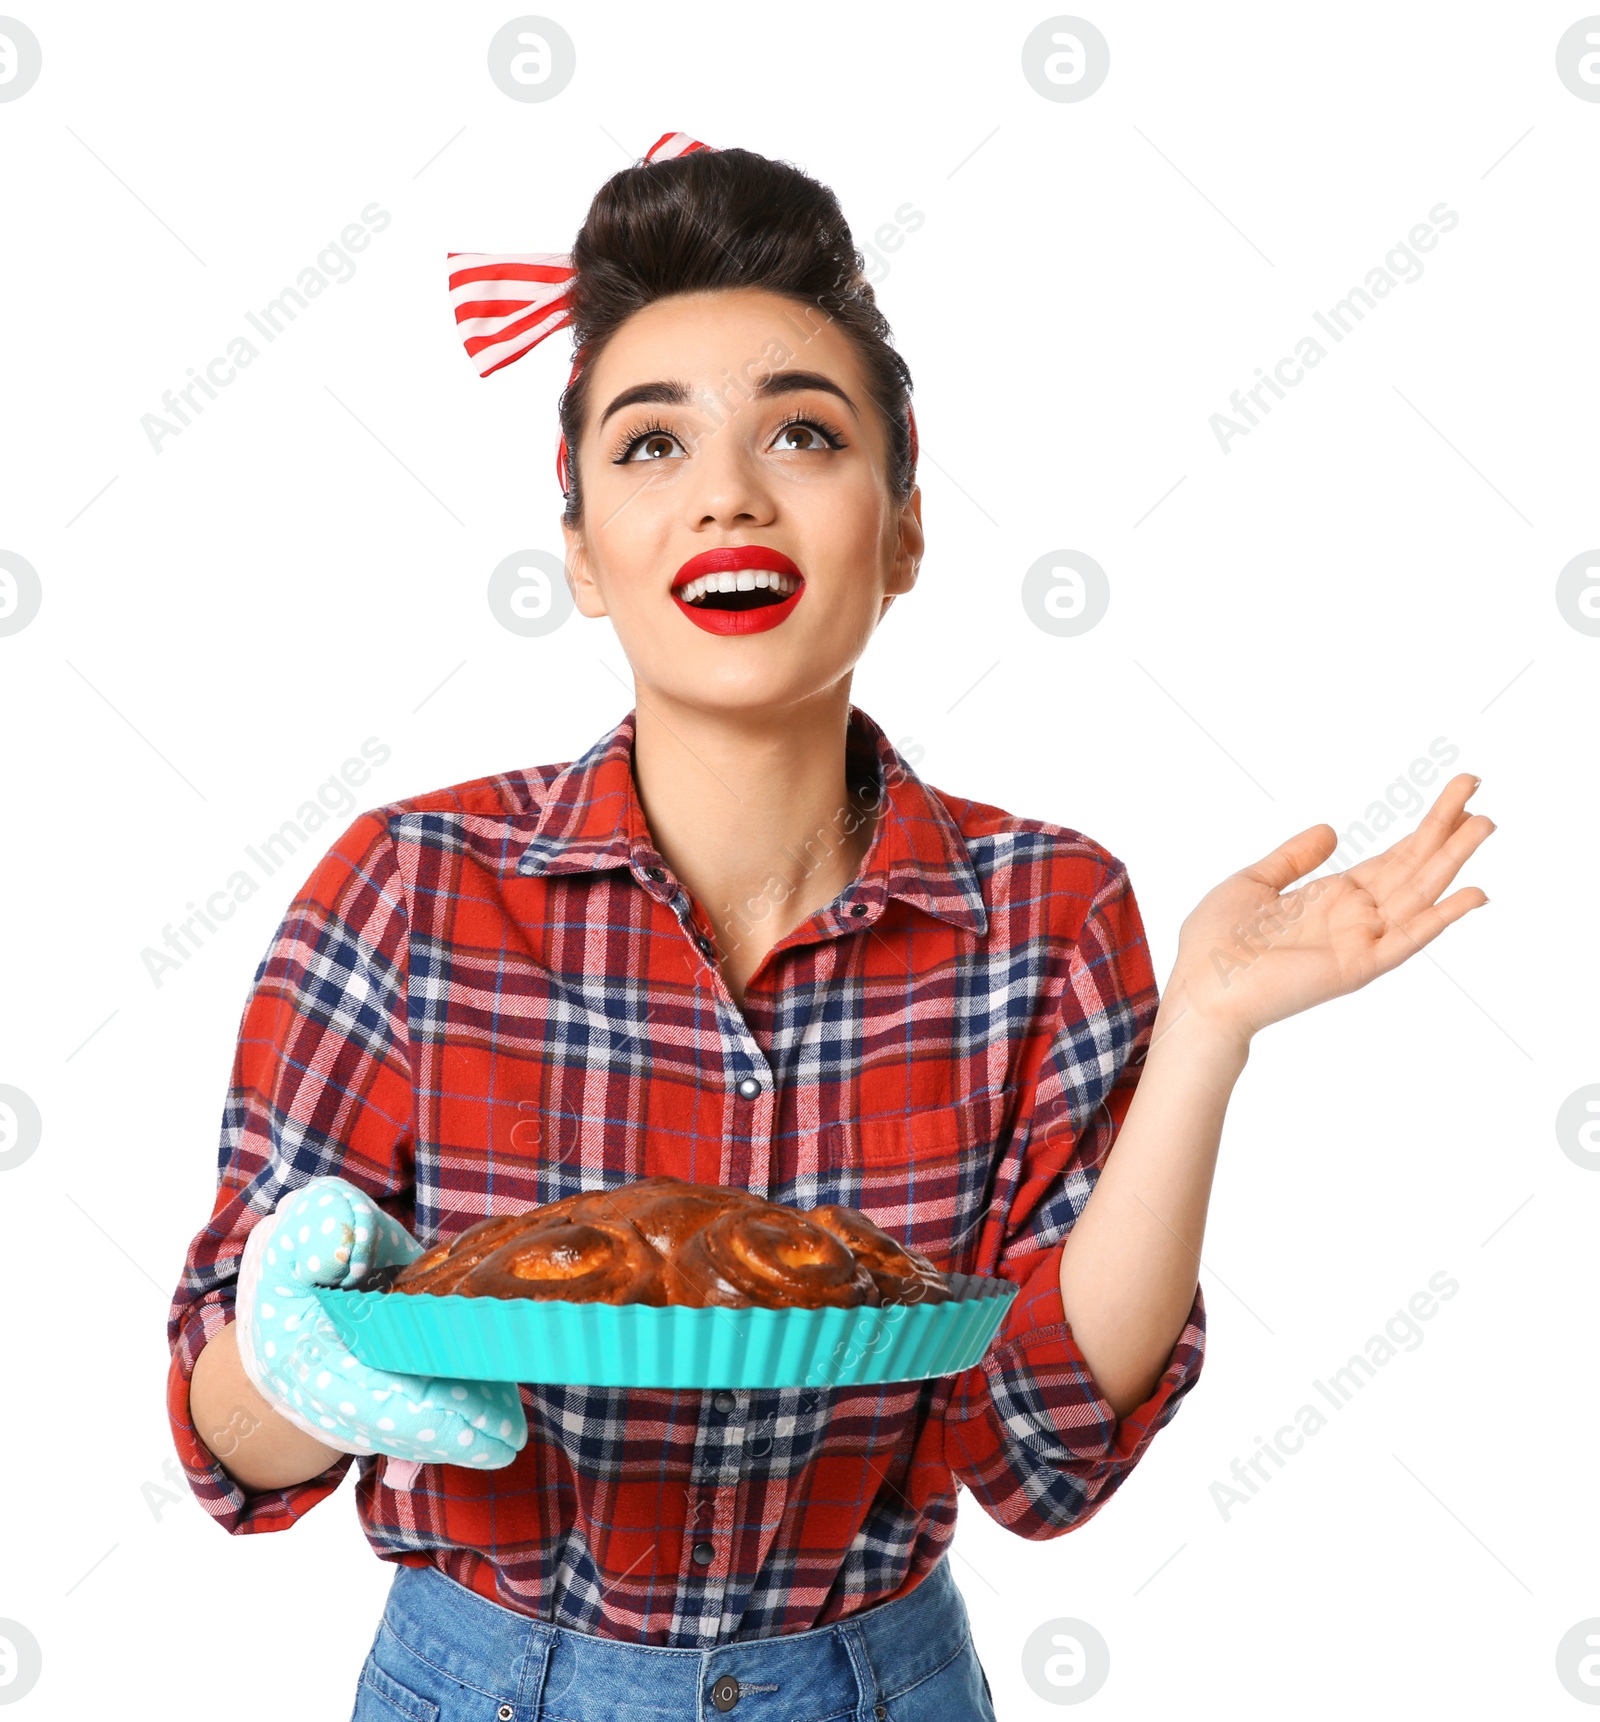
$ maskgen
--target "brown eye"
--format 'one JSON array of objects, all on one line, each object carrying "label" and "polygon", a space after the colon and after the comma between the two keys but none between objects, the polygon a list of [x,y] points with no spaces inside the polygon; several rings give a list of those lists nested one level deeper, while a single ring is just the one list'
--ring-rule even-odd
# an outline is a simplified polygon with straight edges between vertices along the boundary
[{"label": "brown eye", "polygon": [[819,420],[796,419],[780,427],[773,444],[774,450],[790,452],[817,452],[846,447],[843,437]]},{"label": "brown eye", "polygon": [[639,456],[653,462],[673,457],[675,450],[680,454],[684,452],[679,438],[660,424],[650,424],[636,431],[614,450],[612,458],[618,464],[639,463]]}]

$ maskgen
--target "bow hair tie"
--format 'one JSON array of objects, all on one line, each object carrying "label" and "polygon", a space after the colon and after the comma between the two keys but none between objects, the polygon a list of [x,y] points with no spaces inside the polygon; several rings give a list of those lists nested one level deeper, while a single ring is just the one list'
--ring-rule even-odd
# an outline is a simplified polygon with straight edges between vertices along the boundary
[{"label": "bow hair tie", "polygon": [[[575,274],[570,253],[490,254],[449,252],[449,288],[459,335],[481,378],[519,360],[544,338],[570,323],[568,288]],[[715,148],[680,132],[668,132],[646,152],[645,161],[656,162]],[[563,495],[570,491],[567,442],[561,435],[555,468]],[[917,433],[913,417],[910,426],[913,467],[917,457]],[[581,353],[574,361],[567,387],[577,376],[583,362]]]}]

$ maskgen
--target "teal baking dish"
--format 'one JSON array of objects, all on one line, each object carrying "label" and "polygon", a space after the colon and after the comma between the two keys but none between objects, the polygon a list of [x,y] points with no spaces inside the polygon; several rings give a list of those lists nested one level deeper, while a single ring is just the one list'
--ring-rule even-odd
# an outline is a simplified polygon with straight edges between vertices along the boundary
[{"label": "teal baking dish", "polygon": [[432,1378],[627,1387],[704,1388],[854,1387],[940,1376],[970,1368],[986,1353],[1018,1288],[1007,1279],[949,1272],[944,1276],[954,1296],[946,1303],[806,1309],[658,1306],[312,1288],[342,1343],[363,1363],[390,1371]]}]

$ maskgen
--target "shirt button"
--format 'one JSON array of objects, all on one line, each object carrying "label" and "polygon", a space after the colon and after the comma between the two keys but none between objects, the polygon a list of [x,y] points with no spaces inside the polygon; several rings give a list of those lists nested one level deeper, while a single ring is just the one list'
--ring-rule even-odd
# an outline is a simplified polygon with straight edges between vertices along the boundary
[{"label": "shirt button", "polygon": [[709,956],[713,953],[714,948],[712,940],[703,934],[697,934],[695,942],[704,955]]},{"label": "shirt button", "polygon": [[731,1412],[735,1408],[736,1402],[732,1394],[725,1391],[721,1391],[716,1394],[713,1402],[716,1410],[723,1413]]},{"label": "shirt button", "polygon": [[868,905],[864,903],[858,902],[851,906],[850,913],[852,916],[859,917],[865,915],[868,911]]},{"label": "shirt button", "polygon": [[692,1552],[694,1561],[702,1566],[710,1563],[714,1557],[714,1548],[711,1542],[702,1540],[695,1543]]},{"label": "shirt button", "polygon": [[651,866],[647,868],[647,876],[654,881],[661,882],[665,880],[666,875],[663,869],[655,866]]},{"label": "shirt button", "polygon": [[738,1082],[736,1091],[742,1098],[753,1099],[761,1093],[761,1084],[757,1079],[747,1076]]}]

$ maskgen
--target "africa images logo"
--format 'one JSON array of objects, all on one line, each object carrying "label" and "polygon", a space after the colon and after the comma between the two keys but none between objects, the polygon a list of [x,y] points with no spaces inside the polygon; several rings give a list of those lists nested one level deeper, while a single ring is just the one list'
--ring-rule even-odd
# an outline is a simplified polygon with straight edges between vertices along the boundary
[{"label": "africa images logo", "polygon": [[[1326,310],[1313,310],[1312,321],[1335,345],[1341,342],[1400,285],[1413,285],[1423,276],[1425,266],[1417,254],[1434,250],[1440,236],[1456,228],[1461,217],[1442,201],[1430,208],[1427,219],[1412,226],[1405,240],[1397,241],[1380,263],[1368,270],[1364,279]],[[1208,422],[1223,454],[1230,454],[1230,441],[1248,435],[1273,408],[1264,391],[1279,401],[1328,355],[1328,350],[1314,332],[1308,332],[1268,371],[1256,366],[1257,383],[1232,393],[1229,405],[1234,416],[1214,412]]]},{"label": "africa images logo", "polygon": [[[1351,1354],[1344,1364],[1329,1372],[1328,1380],[1315,1379],[1311,1385],[1322,1401],[1335,1413],[1347,1407],[1382,1368],[1403,1351],[1415,1351],[1427,1337],[1419,1323],[1433,1318],[1440,1302],[1456,1297],[1460,1283],[1441,1268],[1430,1276],[1426,1290],[1415,1292],[1404,1309],[1395,1310],[1381,1333],[1371,1335],[1360,1352]],[[1237,1507],[1250,1503],[1273,1477],[1268,1465],[1281,1472],[1289,1458],[1303,1450],[1307,1439],[1327,1427],[1331,1418],[1317,1405],[1307,1401],[1268,1439],[1258,1435],[1256,1449],[1246,1460],[1235,1456],[1230,1468],[1231,1481],[1213,1480],[1208,1491],[1226,1524]]]},{"label": "africa images logo", "polygon": [[191,366],[187,370],[190,381],[163,393],[161,413],[147,412],[140,420],[154,454],[163,453],[163,440],[177,436],[205,411],[205,400],[214,400],[261,354],[251,332],[265,345],[273,342],[331,285],[346,285],[358,270],[350,253],[365,251],[373,236],[385,230],[393,217],[375,201],[362,208],[358,219],[345,225],[337,239],[330,239],[312,262],[299,271],[295,281],[258,309],[243,313],[250,330],[239,332],[201,371]]}]

